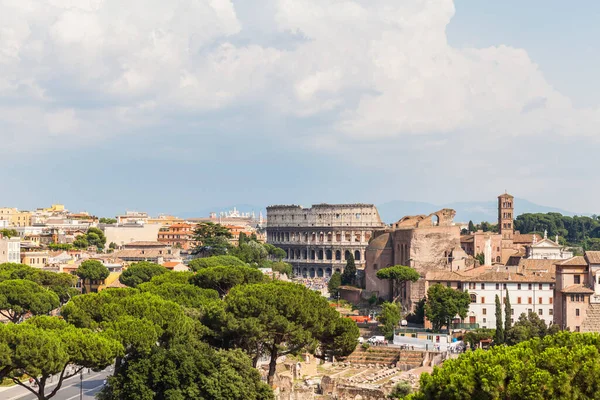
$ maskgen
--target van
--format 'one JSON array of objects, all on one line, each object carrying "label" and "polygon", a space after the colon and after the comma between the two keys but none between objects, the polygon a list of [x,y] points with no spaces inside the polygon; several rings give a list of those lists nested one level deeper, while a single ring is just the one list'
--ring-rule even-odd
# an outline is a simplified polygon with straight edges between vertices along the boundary
[{"label": "van", "polygon": [[385,343],[386,341],[384,336],[373,336],[367,340],[371,344],[376,344]]}]

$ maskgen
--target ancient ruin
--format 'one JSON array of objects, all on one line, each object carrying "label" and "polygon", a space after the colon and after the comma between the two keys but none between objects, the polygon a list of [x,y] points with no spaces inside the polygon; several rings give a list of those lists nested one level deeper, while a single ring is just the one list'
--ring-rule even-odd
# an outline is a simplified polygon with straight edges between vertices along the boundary
[{"label": "ancient ruin", "polygon": [[342,272],[350,255],[354,257],[357,268],[363,268],[365,261],[365,252],[373,231],[385,227],[375,206],[371,204],[319,204],[307,209],[297,205],[276,205],[267,207],[267,242],[277,246],[286,251],[285,261],[293,265],[295,275],[306,277],[328,277],[337,271]]}]

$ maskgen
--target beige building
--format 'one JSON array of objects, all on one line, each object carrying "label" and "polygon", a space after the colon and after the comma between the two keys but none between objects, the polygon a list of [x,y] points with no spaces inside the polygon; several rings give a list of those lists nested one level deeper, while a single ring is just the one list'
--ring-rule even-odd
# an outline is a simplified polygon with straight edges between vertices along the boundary
[{"label": "beige building", "polygon": [[156,224],[129,224],[127,225],[107,225],[99,227],[103,230],[106,237],[106,249],[112,243],[114,243],[120,247],[128,243],[139,241],[157,241],[159,231],[162,225]]},{"label": "beige building", "polygon": [[392,297],[389,282],[378,279],[376,275],[378,270],[395,265],[403,265],[412,267],[421,274],[421,279],[417,282],[406,285],[402,293],[400,293],[401,303],[411,310],[420,299],[424,298],[426,293],[425,274],[430,271],[438,270],[447,271],[461,271],[474,266],[475,262],[460,246],[460,227],[452,223],[456,211],[450,209],[444,209],[429,215],[408,216],[403,218],[387,229],[374,232],[374,238],[366,249],[366,261],[365,276],[366,290],[382,298],[388,299]]},{"label": "beige building", "polygon": [[0,235],[0,264],[5,263],[21,263],[20,254],[20,237],[14,237],[10,238]]},{"label": "beige building", "polygon": [[124,245],[121,250],[114,252],[111,256],[129,263],[144,261],[147,261],[162,264],[167,261],[173,261],[182,262],[179,249],[173,249],[172,247],[157,241],[140,241],[129,243]]},{"label": "beige building", "polygon": [[591,326],[585,327],[588,328],[583,330],[590,305],[590,298],[595,292],[591,287],[598,286],[591,280],[592,276],[590,269],[588,258],[583,256],[577,256],[567,260],[556,263],[556,288],[554,296],[555,298],[555,323],[564,329],[568,328],[572,331],[578,332],[588,330],[595,330]]},{"label": "beige building", "polygon": [[47,266],[49,262],[50,257],[50,253],[46,251],[33,251],[31,252],[27,252],[21,253],[21,263],[37,268],[43,268]]}]

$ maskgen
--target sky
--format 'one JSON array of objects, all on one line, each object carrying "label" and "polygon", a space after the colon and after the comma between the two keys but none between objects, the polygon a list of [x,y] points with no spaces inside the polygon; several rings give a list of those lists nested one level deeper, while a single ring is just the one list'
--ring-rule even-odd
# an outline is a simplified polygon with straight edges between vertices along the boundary
[{"label": "sky", "polygon": [[600,149],[600,52],[598,47],[600,2],[579,0],[576,7],[564,1],[392,0],[141,0],[0,0],[0,156],[3,166],[0,176],[0,205],[29,209],[63,202],[69,209],[108,216],[129,210],[178,214],[239,204],[382,203],[394,200],[426,201],[437,204],[461,201],[493,199],[505,190],[520,198],[581,213],[598,213],[595,159]]}]

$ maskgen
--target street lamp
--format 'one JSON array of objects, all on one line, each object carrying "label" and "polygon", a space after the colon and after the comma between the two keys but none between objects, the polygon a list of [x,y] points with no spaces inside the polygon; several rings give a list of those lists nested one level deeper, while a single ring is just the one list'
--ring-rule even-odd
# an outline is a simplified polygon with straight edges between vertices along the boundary
[{"label": "street lamp", "polygon": [[81,369],[80,372],[80,400],[82,400],[83,390],[83,369]]}]

